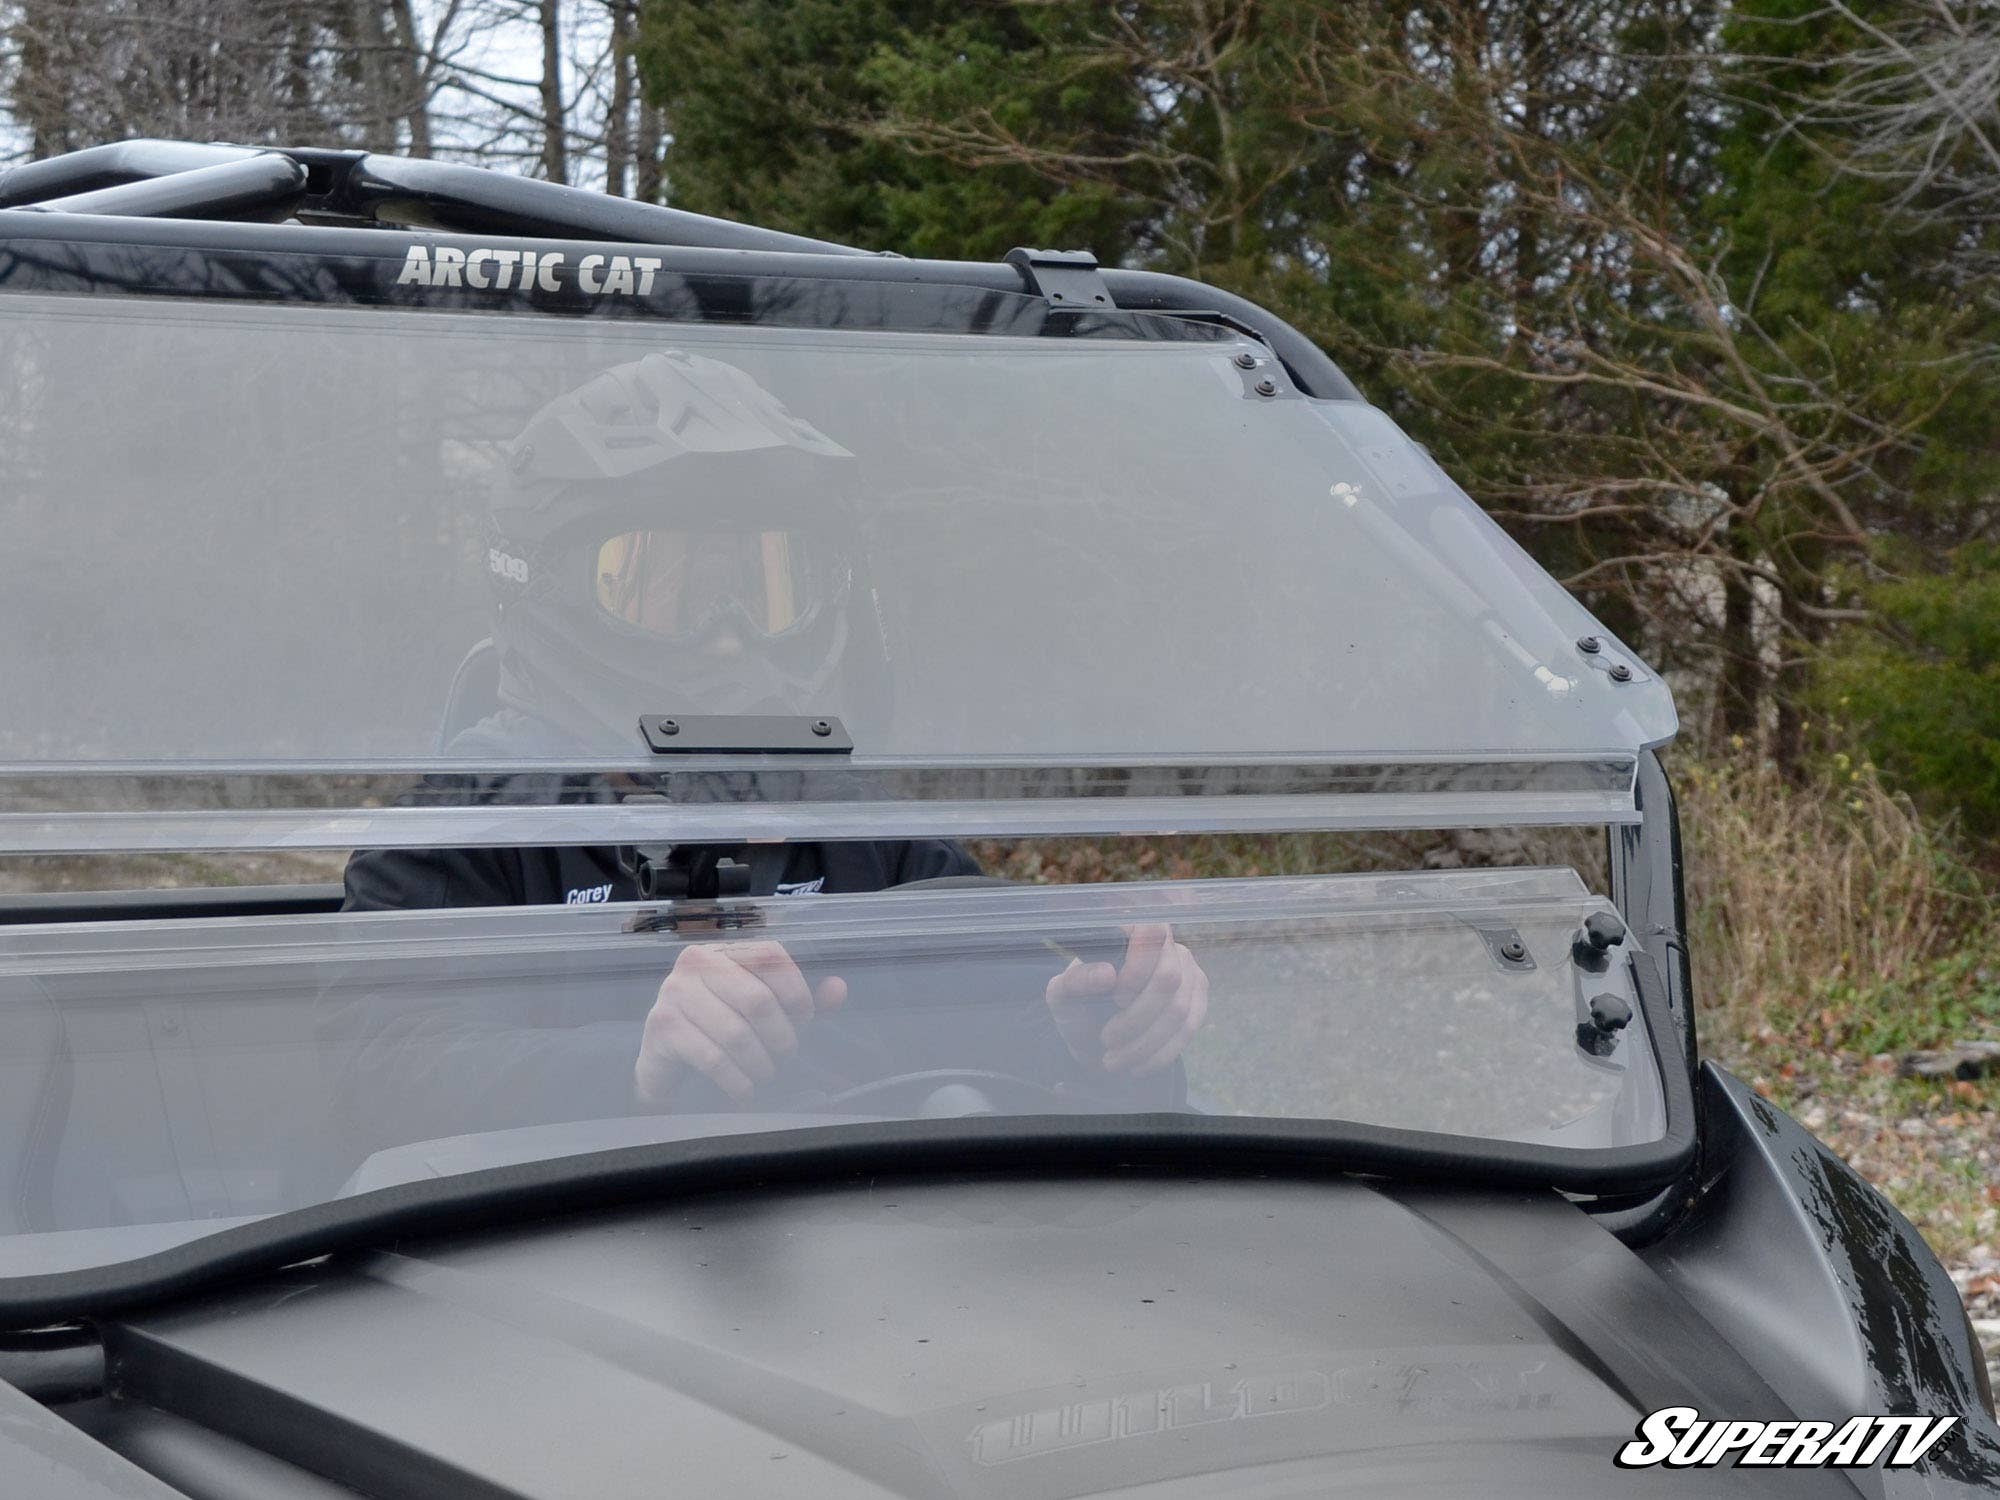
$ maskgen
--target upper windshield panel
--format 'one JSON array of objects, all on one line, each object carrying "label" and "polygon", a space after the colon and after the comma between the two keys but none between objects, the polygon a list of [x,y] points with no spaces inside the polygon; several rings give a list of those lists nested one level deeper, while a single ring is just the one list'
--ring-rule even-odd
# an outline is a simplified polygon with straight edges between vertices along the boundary
[{"label": "upper windshield panel", "polygon": [[[851,766],[1081,765],[1612,760],[1673,735],[1668,691],[1508,540],[1378,410],[1299,398],[1260,346],[1238,343],[808,331],[519,316],[20,295],[0,296],[0,449],[8,540],[0,553],[0,772],[138,769],[278,773],[577,765],[599,770],[659,768],[638,730],[641,714],[837,716],[853,739]],[[766,780],[750,799],[807,796]]]},{"label": "upper windshield panel", "polygon": [[[0,1276],[69,1270],[130,1258],[241,1221],[401,1182],[641,1143],[874,1119],[1176,1111],[1358,1123],[1589,1153],[1661,1141],[1665,1128],[1662,1078],[1626,963],[1576,958],[1584,919],[1610,909],[1567,870],[1509,870],[1109,886],[926,890],[725,904],[663,928],[657,907],[615,906],[0,928]],[[770,987],[774,1013],[725,1044],[755,1077],[668,1067],[664,1013],[694,1015],[684,992],[693,973],[712,991],[748,981]],[[1133,987],[1092,986],[1099,964]]]}]

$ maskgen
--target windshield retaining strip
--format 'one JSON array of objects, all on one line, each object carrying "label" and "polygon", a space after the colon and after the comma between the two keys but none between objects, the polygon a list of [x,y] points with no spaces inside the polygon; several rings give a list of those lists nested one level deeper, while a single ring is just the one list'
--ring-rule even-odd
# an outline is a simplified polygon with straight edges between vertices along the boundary
[{"label": "windshield retaining strip", "polygon": [[[946,943],[1088,942],[1111,926],[1166,921],[1207,941],[1248,931],[1295,931],[1304,922],[1320,933],[1450,931],[1478,921],[1533,922],[1558,907],[1572,928],[1611,903],[1588,895],[1572,869],[1514,866],[1503,869],[1098,882],[1075,885],[1002,884],[946,889],[921,884],[868,892],[820,893],[811,901],[751,895],[681,903],[642,900],[529,906],[342,911],[340,885],[292,888],[320,899],[319,910],[265,911],[252,920],[220,908],[238,887],[191,892],[199,903],[181,912],[160,909],[186,888],[126,893],[118,903],[72,916],[63,907],[106,899],[64,892],[0,898],[0,914],[16,903],[54,903],[54,915],[24,918],[0,932],[0,983],[131,972],[150,976],[303,963],[456,962],[472,949],[487,957],[583,962],[640,944],[642,966],[657,961],[680,936],[681,917],[693,932],[751,929],[824,960],[880,957],[886,940],[899,953],[915,952],[926,935]],[[1478,884],[1475,907],[1459,893]]]},{"label": "windshield retaining strip", "polygon": [[584,847],[658,842],[727,844],[933,838],[1089,837],[1623,825],[1639,816],[1615,794],[1441,793],[993,801],[624,805],[468,806],[327,810],[203,811],[0,815],[0,852],[18,855],[380,848]]},{"label": "windshield retaining strip", "polygon": [[[464,771],[448,762],[392,774],[394,766],[310,766],[261,773],[240,768],[128,764],[0,767],[0,850],[11,853],[538,846],[679,842],[1317,831],[1628,823],[1636,818],[1631,756],[1602,755],[1538,760],[1035,765],[999,763],[802,765],[790,757],[703,758],[664,771],[657,760],[623,767],[533,761]],[[640,780],[641,793],[614,800],[603,777],[621,771]],[[505,800],[492,789],[491,776],[509,778]]]}]

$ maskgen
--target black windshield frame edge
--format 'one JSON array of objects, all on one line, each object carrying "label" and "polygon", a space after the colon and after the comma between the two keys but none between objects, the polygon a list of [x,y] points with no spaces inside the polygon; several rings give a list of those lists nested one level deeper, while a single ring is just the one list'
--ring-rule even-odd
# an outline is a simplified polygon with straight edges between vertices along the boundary
[{"label": "black windshield frame edge", "polygon": [[[1639,1247],[1667,1234],[1696,1200],[1689,1184],[1699,1177],[1707,1135],[1702,1117],[1701,1056],[1694,1013],[1692,974],[1687,929],[1683,847],[1676,795],[1657,748],[1642,752],[1635,770],[1634,799],[1639,821],[1608,829],[1611,898],[1626,920],[1643,960],[1633,964],[1644,1007],[1666,1018],[1666,1034],[1674,1043],[1684,1073],[1698,1148],[1683,1178],[1636,1202],[1595,1211],[1596,1222],[1630,1246]],[[1655,1027],[1656,1052],[1667,1069],[1670,1054],[1659,1046],[1660,1028]]]},{"label": "black windshield frame edge", "polygon": [[[188,219],[171,220],[0,209],[0,259],[12,241],[30,241],[255,255],[283,254],[364,259],[381,264],[383,281],[392,283],[410,245],[450,246],[465,250],[495,246],[567,251],[574,258],[592,254],[657,256],[663,270],[680,276],[843,281],[1032,296],[1022,270],[1011,264],[774,250],[722,249],[601,240],[443,234],[391,227],[353,228]],[[1301,392],[1320,399],[1362,402],[1363,396],[1329,354],[1274,313],[1234,294],[1192,279],[1149,271],[1107,268],[1101,273],[1119,312],[1156,316],[1217,317],[1250,330],[1270,348]],[[494,311],[541,312],[528,294],[495,291],[479,304]],[[362,302],[347,289],[323,277],[313,302]],[[176,293],[195,297],[223,295],[200,285],[189,285]],[[92,291],[113,295],[139,295],[105,283]],[[271,295],[270,301],[302,300]]]},{"label": "black windshield frame edge", "polygon": [[[1680,1069],[1661,1067],[1667,1128],[1655,1143],[1589,1150],[1496,1142],[1345,1122],[1169,1113],[1104,1117],[1032,1116],[869,1122],[658,1143],[523,1163],[379,1189],[243,1224],[148,1256],[90,1269],[0,1279],[0,1332],[109,1317],[322,1256],[375,1247],[402,1238],[497,1227],[559,1214],[615,1209],[641,1199],[773,1185],[823,1185],[861,1177],[983,1173],[1083,1176],[1132,1170],[1316,1178],[1365,1176],[1466,1187],[1628,1195],[1681,1179],[1696,1147],[1692,1094]],[[1661,1033],[1643,984],[1641,1010],[1657,1045]]]}]

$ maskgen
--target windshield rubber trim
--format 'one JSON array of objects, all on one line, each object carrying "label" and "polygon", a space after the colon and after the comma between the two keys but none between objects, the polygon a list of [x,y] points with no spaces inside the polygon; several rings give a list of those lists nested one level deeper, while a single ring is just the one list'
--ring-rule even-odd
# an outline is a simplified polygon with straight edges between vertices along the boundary
[{"label": "windshield rubber trim", "polygon": [[1631,1194],[1680,1180],[1693,1162],[1696,1144],[1694,1104],[1670,1026],[1662,1026],[1657,972],[1639,954],[1634,975],[1663,1085],[1665,1130],[1655,1143],[1589,1150],[1496,1142],[1348,1122],[1157,1113],[1097,1117],[1023,1116],[868,1122],[658,1143],[516,1164],[382,1188],[240,1225],[151,1255],[78,1271],[0,1278],[0,1330],[31,1329],[108,1317],[305,1261],[419,1235],[454,1234],[549,1216],[616,1208],[640,1200],[762,1185],[822,1185],[843,1179],[896,1175],[1034,1171],[1066,1176],[1130,1169],[1322,1178],[1358,1175],[1496,1189],[1553,1189],[1580,1194]]},{"label": "windshield rubber trim", "polygon": [[[1658,984],[1658,1011],[1668,1019],[1667,1033],[1677,1042],[1691,1100],[1701,1098],[1701,1057],[1694,1017],[1692,976],[1686,934],[1683,853],[1677,799],[1657,751],[1649,750],[1640,756],[1634,786],[1638,823],[1609,829],[1611,893],[1651,965],[1639,965],[1634,972]],[[1592,1210],[1597,1223],[1634,1249],[1664,1236],[1692,1205],[1700,1160],[1691,1163],[1683,1179],[1638,1202]]]}]

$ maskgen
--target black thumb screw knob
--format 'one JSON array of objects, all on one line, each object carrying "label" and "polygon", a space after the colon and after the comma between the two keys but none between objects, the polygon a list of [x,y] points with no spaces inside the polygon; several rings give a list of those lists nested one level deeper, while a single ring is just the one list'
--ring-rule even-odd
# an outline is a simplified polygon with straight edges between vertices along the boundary
[{"label": "black thumb screw knob", "polygon": [[1595,995],[1588,1001],[1588,1013],[1594,1026],[1600,1031],[1611,1032],[1622,1029],[1631,1023],[1633,1012],[1630,1003],[1621,996],[1607,992]]}]

